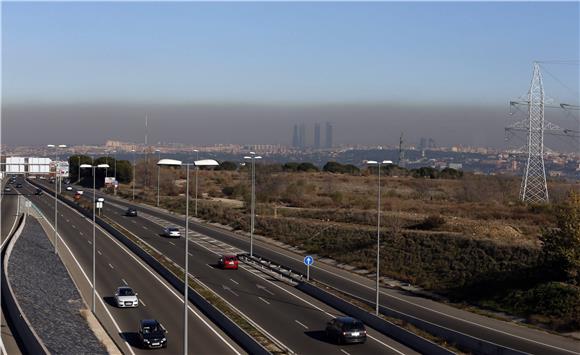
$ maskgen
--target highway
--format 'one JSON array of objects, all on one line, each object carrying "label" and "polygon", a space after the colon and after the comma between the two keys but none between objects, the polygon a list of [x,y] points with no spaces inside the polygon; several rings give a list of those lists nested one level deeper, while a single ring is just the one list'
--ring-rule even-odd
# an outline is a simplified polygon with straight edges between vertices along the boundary
[{"label": "highway", "polygon": [[[99,318],[110,316],[114,319],[115,329],[107,329],[124,353],[145,353],[138,345],[138,322],[142,319],[154,318],[160,321],[168,331],[168,348],[157,350],[162,353],[175,354],[183,352],[183,307],[182,296],[128,250],[112,237],[97,229],[96,238],[96,282],[99,301],[104,307],[106,314],[100,313]],[[60,248],[70,248],[87,276],[92,274],[92,223],[63,203],[59,203],[59,235],[65,242],[58,244]],[[189,306],[189,332],[188,341],[190,352],[202,354],[240,354],[244,352],[219,329],[211,323],[196,309]],[[133,309],[119,309],[113,305],[113,295],[116,288],[128,284],[139,294],[140,306]],[[33,195],[34,187],[26,182],[21,192],[25,194],[40,210],[51,223],[54,215],[54,199],[49,193],[38,196]]]},{"label": "highway", "polygon": [[[580,342],[566,337],[560,336],[524,326],[472,313],[438,302],[409,294],[405,292],[382,287],[380,299],[381,305],[426,321],[502,346],[528,353],[537,354],[580,354]],[[338,268],[318,262],[311,269],[311,276],[316,279],[356,296],[370,301],[374,300],[375,294],[373,281]],[[254,239],[254,253],[297,270],[304,270],[303,256]],[[245,251],[249,251],[249,238],[215,227],[191,221],[189,226],[192,231]],[[136,206],[155,217],[169,221],[173,224],[183,226],[184,222],[183,217],[154,208],[140,204]],[[105,194],[99,194],[107,199],[125,207],[136,205],[129,201],[121,200]]]},{"label": "highway", "polygon": [[[1,205],[0,210],[0,218],[1,222],[0,233],[2,243],[9,234],[13,228],[16,220],[17,213],[18,207],[18,193],[15,185],[7,184],[12,190],[9,192],[4,192],[4,186],[2,186],[2,198],[0,202]],[[5,179],[6,183],[9,179]]]},{"label": "highway", "polygon": [[[278,281],[241,263],[239,270],[220,270],[216,265],[219,257],[225,249],[212,247],[196,241],[196,236],[190,233],[190,273],[257,324],[290,351],[300,354],[412,354],[417,352],[369,328],[369,340],[364,344],[345,347],[329,342],[324,336],[324,329],[328,321],[334,317],[342,314],[336,310],[304,294],[293,287]],[[169,239],[160,235],[165,224],[150,218],[125,216],[125,208],[114,206],[106,200],[104,204],[103,215],[126,228],[134,235],[178,264],[183,267],[185,239],[182,232],[182,238]],[[91,200],[86,191],[85,198]]]}]

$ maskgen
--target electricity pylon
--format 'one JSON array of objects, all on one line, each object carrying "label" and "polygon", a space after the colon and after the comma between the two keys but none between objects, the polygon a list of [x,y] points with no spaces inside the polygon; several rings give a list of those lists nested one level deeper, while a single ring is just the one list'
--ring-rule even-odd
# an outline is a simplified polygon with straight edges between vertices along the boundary
[{"label": "electricity pylon", "polygon": [[544,112],[545,108],[552,108],[568,110],[579,110],[577,105],[562,104],[558,105],[546,104],[541,71],[539,62],[534,62],[533,75],[529,91],[527,96],[527,100],[510,101],[510,115],[512,114],[511,109],[515,107],[517,111],[519,105],[527,106],[527,118],[513,123],[506,127],[506,138],[508,139],[514,135],[516,131],[522,131],[526,132],[527,137],[524,151],[527,156],[527,160],[520,188],[520,198],[523,202],[536,203],[549,203],[549,197],[547,188],[545,167],[543,158],[545,149],[544,144],[544,135],[548,134],[556,136],[565,136],[574,138],[578,138],[578,131],[568,129],[564,129],[544,119]]}]

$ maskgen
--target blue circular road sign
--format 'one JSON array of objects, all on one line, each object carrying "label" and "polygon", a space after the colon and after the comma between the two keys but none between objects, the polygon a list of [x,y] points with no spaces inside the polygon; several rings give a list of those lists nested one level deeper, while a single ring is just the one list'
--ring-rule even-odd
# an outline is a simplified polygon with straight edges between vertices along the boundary
[{"label": "blue circular road sign", "polygon": [[304,264],[307,265],[312,265],[313,263],[313,258],[310,256],[306,256],[304,259]]}]

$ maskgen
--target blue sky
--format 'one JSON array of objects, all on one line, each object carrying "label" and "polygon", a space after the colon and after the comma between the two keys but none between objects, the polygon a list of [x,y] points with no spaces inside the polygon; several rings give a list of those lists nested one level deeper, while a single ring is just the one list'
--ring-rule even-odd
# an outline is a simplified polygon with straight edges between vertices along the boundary
[{"label": "blue sky", "polygon": [[[265,103],[402,102],[416,104],[504,105],[507,99],[526,93],[530,81],[532,60],[578,60],[579,44],[579,3],[213,3],[3,3],[2,34],[3,103],[79,103],[88,102],[153,103]],[[574,90],[578,90],[578,67],[549,66],[549,71]],[[551,96],[573,96],[570,91],[555,83],[550,89]]]}]

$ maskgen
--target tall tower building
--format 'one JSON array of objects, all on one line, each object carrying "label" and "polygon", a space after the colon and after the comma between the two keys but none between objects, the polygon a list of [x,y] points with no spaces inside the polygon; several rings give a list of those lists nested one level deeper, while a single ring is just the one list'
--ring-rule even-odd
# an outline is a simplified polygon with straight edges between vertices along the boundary
[{"label": "tall tower building", "polygon": [[331,123],[330,122],[326,122],[325,127],[325,148],[332,148],[333,146],[333,127]]},{"label": "tall tower building", "polygon": [[314,147],[315,149],[319,149],[320,147],[320,140],[321,136],[320,125],[319,123],[315,123],[314,130]]},{"label": "tall tower building", "polygon": [[306,125],[303,123],[301,123],[299,127],[299,147],[301,148],[305,148],[306,144]]},{"label": "tall tower building", "polygon": [[298,125],[296,124],[294,125],[292,143],[292,147],[296,148],[299,147],[299,136]]}]

